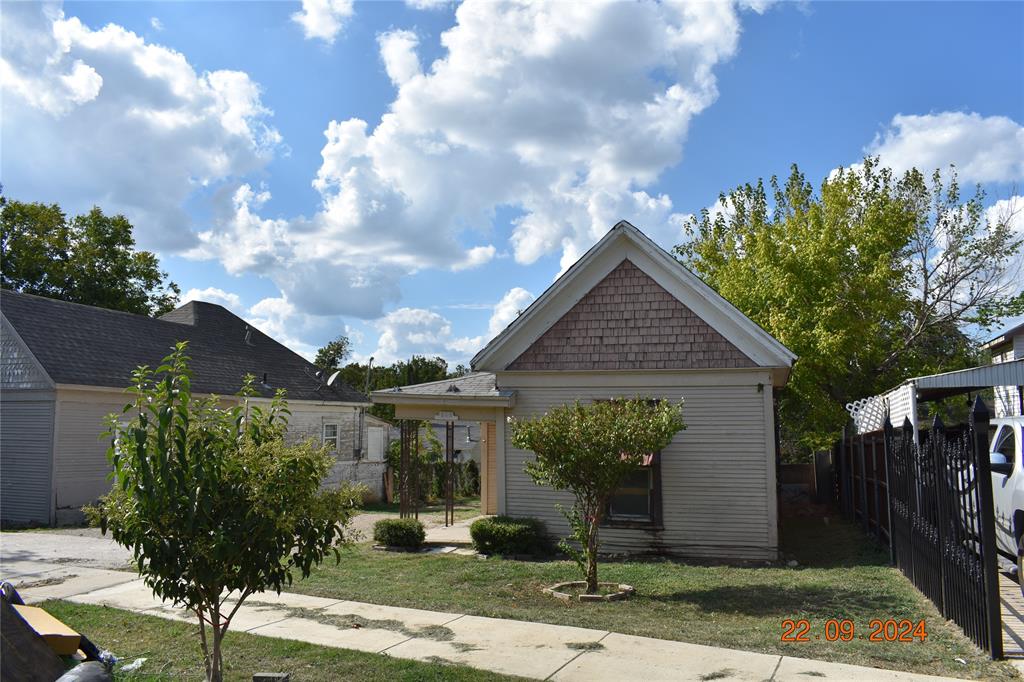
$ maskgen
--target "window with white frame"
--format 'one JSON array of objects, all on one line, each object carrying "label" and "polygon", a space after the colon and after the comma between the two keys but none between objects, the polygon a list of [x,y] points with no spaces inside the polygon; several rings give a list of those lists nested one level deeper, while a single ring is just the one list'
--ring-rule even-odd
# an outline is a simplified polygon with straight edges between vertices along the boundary
[{"label": "window with white frame", "polygon": [[323,428],[323,442],[334,450],[338,450],[339,440],[339,430],[337,424],[324,423]]}]

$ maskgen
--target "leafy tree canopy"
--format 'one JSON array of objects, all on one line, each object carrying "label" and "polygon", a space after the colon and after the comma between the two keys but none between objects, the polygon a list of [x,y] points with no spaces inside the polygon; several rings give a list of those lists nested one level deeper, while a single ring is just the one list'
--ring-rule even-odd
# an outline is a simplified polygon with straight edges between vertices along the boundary
[{"label": "leafy tree canopy", "polygon": [[[448,378],[448,364],[440,355],[432,358],[415,355],[407,361],[399,361],[387,366],[374,366],[370,368],[370,376],[369,387],[371,391],[418,383],[436,381]],[[359,363],[351,363],[342,368],[340,379],[361,391],[366,383],[367,364]],[[381,418],[394,421],[394,405],[374,404],[369,413]]]},{"label": "leafy tree canopy", "polygon": [[[351,346],[349,338],[344,335],[340,335],[317,350],[314,364],[320,368],[325,372],[329,373],[338,369],[342,366],[342,362],[348,357],[351,351]],[[351,384],[361,390],[362,384]]]},{"label": "leafy tree canopy", "polygon": [[0,285],[12,290],[78,303],[140,314],[158,316],[173,309],[177,304],[180,291],[161,269],[156,255],[148,251],[136,251],[132,225],[123,215],[107,216],[97,206],[87,213],[68,220],[58,205],[12,201],[0,196],[0,256],[3,262]]},{"label": "leafy tree canopy", "polygon": [[687,224],[688,241],[675,249],[682,260],[720,293],[799,356],[788,387],[780,398],[780,419],[786,456],[798,458],[810,450],[827,447],[846,423],[845,403],[884,391],[911,376],[973,365],[976,344],[968,332],[1024,309],[1024,299],[1014,290],[1021,239],[1010,228],[1008,215],[993,223],[986,220],[980,188],[970,199],[962,199],[954,168],[945,175],[936,171],[929,181],[916,169],[898,177],[869,157],[861,168],[841,170],[823,181],[817,191],[794,164],[789,179],[743,185],[722,196],[715,216],[706,210]]}]

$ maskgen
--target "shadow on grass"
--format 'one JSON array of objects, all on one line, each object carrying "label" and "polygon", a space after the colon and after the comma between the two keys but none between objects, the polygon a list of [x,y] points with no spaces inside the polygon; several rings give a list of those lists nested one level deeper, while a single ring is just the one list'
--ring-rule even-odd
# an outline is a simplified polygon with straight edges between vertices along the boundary
[{"label": "shadow on grass", "polygon": [[784,558],[797,560],[801,566],[819,568],[871,566],[890,566],[890,555],[887,547],[883,547],[865,534],[861,527],[838,517],[829,517],[827,522],[821,517],[791,517],[783,519],[780,538],[780,549]]},{"label": "shadow on grass", "polygon": [[689,603],[706,612],[727,613],[756,617],[787,616],[804,613],[838,616],[843,614],[897,612],[905,605],[897,598],[886,594],[835,587],[819,588],[807,586],[747,585],[680,591],[663,595],[647,597],[650,601],[672,603]]}]

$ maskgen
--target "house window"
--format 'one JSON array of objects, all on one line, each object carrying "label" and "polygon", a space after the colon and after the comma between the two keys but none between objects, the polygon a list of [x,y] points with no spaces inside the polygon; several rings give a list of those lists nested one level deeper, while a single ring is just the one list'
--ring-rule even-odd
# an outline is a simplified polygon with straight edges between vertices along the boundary
[{"label": "house window", "polygon": [[324,424],[323,429],[323,442],[332,449],[337,450],[338,448],[338,424]]},{"label": "house window", "polygon": [[605,525],[614,526],[628,526],[660,527],[662,523],[661,512],[661,495],[660,452],[645,457],[642,463],[625,477],[609,502],[605,519]]}]

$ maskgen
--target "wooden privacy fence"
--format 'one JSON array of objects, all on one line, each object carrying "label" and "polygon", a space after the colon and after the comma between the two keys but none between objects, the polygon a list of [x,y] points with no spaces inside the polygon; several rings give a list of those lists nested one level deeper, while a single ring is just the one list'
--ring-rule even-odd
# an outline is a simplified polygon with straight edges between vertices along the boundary
[{"label": "wooden privacy fence", "polygon": [[875,537],[881,543],[891,545],[889,514],[890,509],[889,500],[888,479],[886,471],[885,434],[881,431],[858,435],[851,424],[844,431],[843,439],[836,446],[834,465],[837,481],[837,498],[843,513],[861,524],[865,532]]},{"label": "wooden privacy fence", "polygon": [[988,442],[988,411],[980,398],[975,400],[966,428],[947,429],[937,417],[930,430],[916,434],[908,419],[898,430],[886,418],[884,431],[859,435],[848,432],[837,446],[837,489],[841,509],[882,542],[888,543],[894,564],[936,605],[944,617],[957,623],[972,640],[995,659],[1003,656],[992,487]]}]

